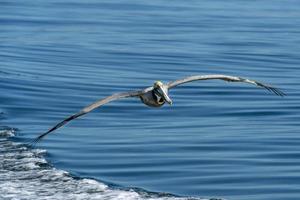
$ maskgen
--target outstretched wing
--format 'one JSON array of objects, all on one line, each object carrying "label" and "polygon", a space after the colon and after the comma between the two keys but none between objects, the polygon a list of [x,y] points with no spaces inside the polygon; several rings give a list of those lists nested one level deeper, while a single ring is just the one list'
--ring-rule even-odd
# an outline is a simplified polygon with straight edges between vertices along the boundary
[{"label": "outstretched wing", "polygon": [[95,102],[92,104],[84,108],[77,113],[72,115],[68,117],[51,128],[46,132],[42,134],[33,140],[32,143],[33,145],[40,141],[42,139],[47,135],[57,129],[61,127],[70,121],[88,113],[97,108],[112,101],[123,98],[130,97],[134,97],[139,96],[145,93],[149,88],[147,88],[147,89],[139,91],[135,91],[122,93],[117,93],[100,100]]},{"label": "outstretched wing", "polygon": [[190,76],[185,78],[170,82],[167,85],[169,89],[170,89],[179,85],[190,82],[199,80],[203,80],[218,79],[230,82],[243,82],[256,85],[257,86],[264,88],[276,94],[277,95],[282,96],[286,95],[283,92],[276,88],[272,86],[261,83],[256,81],[234,76],[220,75],[197,75],[193,76]]}]

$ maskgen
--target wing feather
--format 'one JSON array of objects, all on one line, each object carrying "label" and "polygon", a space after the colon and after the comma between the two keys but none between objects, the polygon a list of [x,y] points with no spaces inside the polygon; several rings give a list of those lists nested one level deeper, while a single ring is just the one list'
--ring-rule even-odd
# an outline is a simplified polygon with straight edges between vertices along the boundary
[{"label": "wing feather", "polygon": [[112,101],[123,98],[140,96],[140,95],[144,94],[147,90],[146,88],[146,90],[136,91],[121,93],[117,93],[100,100],[99,100],[88,106],[79,111],[79,112],[72,115],[66,118],[62,121],[58,123],[46,132],[37,137],[32,141],[32,145],[34,145],[44,138],[47,135],[57,129],[61,127],[70,121],[88,113],[97,108]]},{"label": "wing feather", "polygon": [[285,94],[280,90],[272,86],[258,82],[254,80],[252,80],[245,78],[233,76],[221,75],[198,75],[194,76],[191,76],[181,79],[170,82],[167,85],[169,89],[170,89],[182,84],[194,81],[203,80],[219,79],[222,80],[230,82],[242,82],[252,84],[266,89],[274,93],[279,96],[284,96]]}]

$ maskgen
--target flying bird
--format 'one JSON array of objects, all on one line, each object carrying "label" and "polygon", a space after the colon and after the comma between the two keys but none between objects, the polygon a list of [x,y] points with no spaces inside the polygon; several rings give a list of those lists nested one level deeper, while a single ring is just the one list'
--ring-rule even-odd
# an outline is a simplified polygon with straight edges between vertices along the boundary
[{"label": "flying bird", "polygon": [[250,79],[233,76],[221,75],[194,75],[196,76],[191,76],[164,84],[160,81],[156,81],[153,86],[146,88],[142,90],[132,91],[121,93],[116,93],[112,95],[97,101],[90,105],[84,108],[78,112],[66,118],[62,121],[58,123],[53,127],[33,140],[33,144],[35,144],[45,137],[47,135],[57,129],[61,127],[70,121],[88,113],[95,109],[104,105],[112,101],[124,98],[132,97],[136,97],[140,98],[143,103],[148,106],[153,107],[160,107],[167,103],[172,105],[172,101],[168,94],[169,90],[179,85],[194,81],[217,79],[229,82],[242,82],[252,84],[266,89],[274,93],[279,96],[284,96],[285,94],[283,92],[276,88]]}]

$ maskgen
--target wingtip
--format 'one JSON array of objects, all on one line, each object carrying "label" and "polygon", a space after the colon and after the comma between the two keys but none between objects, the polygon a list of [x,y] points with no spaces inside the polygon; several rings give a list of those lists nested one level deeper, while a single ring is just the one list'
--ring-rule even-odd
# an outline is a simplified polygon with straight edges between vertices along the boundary
[{"label": "wingtip", "polygon": [[274,87],[270,87],[270,89],[269,87],[270,91],[281,97],[287,96],[286,95],[283,91],[279,89]]},{"label": "wingtip", "polygon": [[281,89],[274,87],[270,85],[265,85],[261,83],[257,82],[256,83],[257,85],[264,88],[273,93],[281,97],[287,96],[286,95]]},{"label": "wingtip", "polygon": [[27,145],[31,147],[32,148],[34,148],[37,144],[42,138],[40,136],[38,137],[37,137],[30,141]]},{"label": "wingtip", "polygon": [[35,138],[28,143],[29,146],[33,148],[38,144],[36,143],[38,143],[49,133],[47,132],[45,133],[44,133]]}]

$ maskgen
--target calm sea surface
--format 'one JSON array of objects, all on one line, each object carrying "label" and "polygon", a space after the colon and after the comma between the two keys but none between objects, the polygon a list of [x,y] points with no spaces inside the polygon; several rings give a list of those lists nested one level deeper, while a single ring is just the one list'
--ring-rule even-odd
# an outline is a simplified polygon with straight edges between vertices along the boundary
[{"label": "calm sea surface", "polygon": [[[278,0],[244,1],[240,0],[218,1],[203,0],[179,1],[154,0],[126,1],[113,0],[91,1],[70,0],[62,1],[38,0],[34,1],[0,1],[0,199],[152,199],[219,198],[231,200],[300,200],[300,6],[298,0]],[[287,94],[283,99],[259,88],[239,83],[227,83],[216,80],[190,83],[172,90],[170,94],[174,104],[157,109],[149,108],[140,103],[139,99],[126,99],[113,102],[71,123],[52,134],[33,149],[25,145],[27,141],[37,136],[67,116],[76,112],[94,101],[117,92],[139,89],[151,86],[156,79],[166,82],[194,74],[223,74],[247,77],[277,86]]]}]

